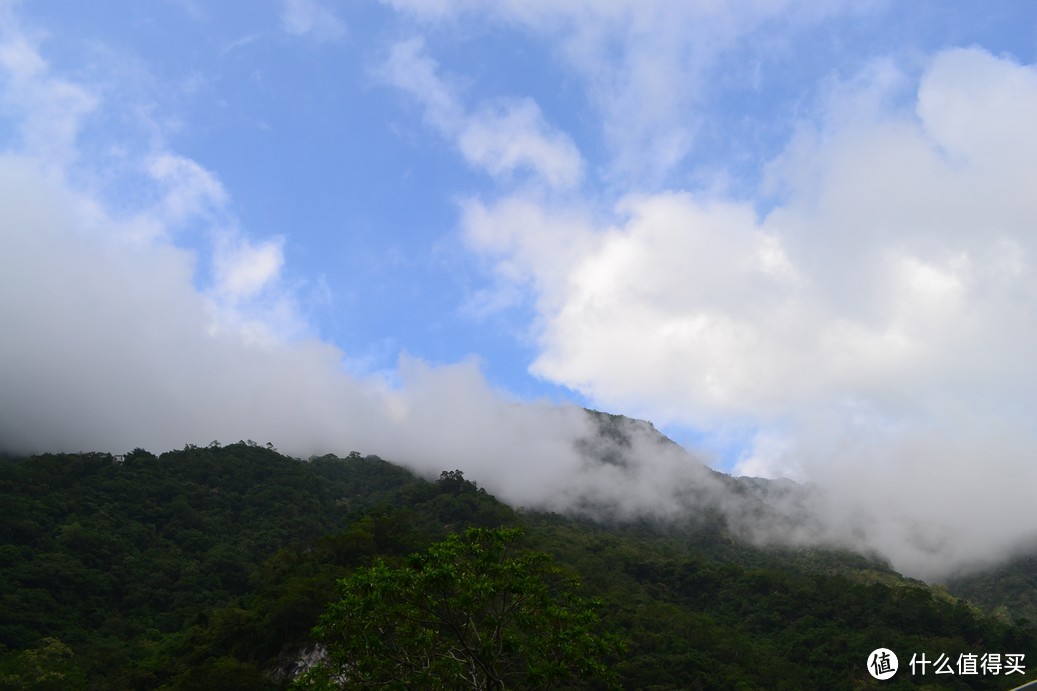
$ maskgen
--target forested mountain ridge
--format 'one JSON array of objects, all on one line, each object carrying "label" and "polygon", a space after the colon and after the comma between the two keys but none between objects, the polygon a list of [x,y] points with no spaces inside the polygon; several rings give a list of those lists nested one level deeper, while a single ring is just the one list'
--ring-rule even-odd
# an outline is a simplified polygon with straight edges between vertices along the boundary
[{"label": "forested mountain ridge", "polygon": [[[139,449],[121,459],[104,453],[48,455],[0,462],[0,688],[280,688],[287,684],[302,651],[312,650],[311,629],[337,591],[335,582],[378,557],[397,561],[467,527],[522,526],[526,547],[547,552],[582,579],[585,592],[602,600],[602,627],[624,641],[624,652],[609,660],[624,688],[866,688],[873,682],[865,668],[867,653],[879,646],[937,654],[1035,652],[1034,628],[982,615],[975,606],[893,573],[887,565],[855,554],[821,550],[761,549],[739,541],[721,522],[612,521],[512,510],[455,471],[429,482],[374,456],[320,457],[301,462],[256,445],[243,443],[166,452],[158,457]],[[962,688],[1007,688],[1005,677],[956,677]],[[927,681],[900,677],[892,687]]]},{"label": "forested mountain ridge", "polygon": [[[734,477],[708,468],[656,429],[651,422],[590,410],[598,437],[612,441],[612,445],[597,449],[598,462],[625,464],[624,453],[633,447],[633,437],[640,435],[658,448],[675,451],[687,464],[700,467],[700,472],[710,481],[719,485],[727,496],[727,511],[718,511],[715,503],[687,504],[674,520],[653,522],[654,529],[681,534],[693,542],[714,541],[708,548],[712,554],[725,559],[737,558],[731,554],[760,554],[756,549],[745,550],[746,526],[770,526],[771,537],[785,530],[801,530],[818,520],[808,506],[818,490],[787,479],[771,479],[755,477]],[[974,566],[942,578],[935,592],[969,600],[987,612],[1008,620],[1037,623],[1037,542],[1001,563]],[[782,548],[783,540],[777,539],[764,551],[773,555],[785,554],[791,563],[804,562],[812,569],[825,569],[833,554],[840,554],[837,569],[856,562],[863,571],[878,570],[889,573],[893,571],[881,556],[870,552],[867,556],[846,547]],[[587,442],[586,447],[593,453],[594,445]],[[718,535],[726,537],[717,542]]]}]

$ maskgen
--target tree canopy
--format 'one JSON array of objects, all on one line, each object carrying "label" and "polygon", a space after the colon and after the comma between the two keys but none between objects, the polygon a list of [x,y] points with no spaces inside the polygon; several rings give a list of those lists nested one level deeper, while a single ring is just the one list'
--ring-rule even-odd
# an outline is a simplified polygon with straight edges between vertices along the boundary
[{"label": "tree canopy", "polygon": [[[346,636],[377,619],[356,615],[356,625],[328,619],[379,586],[385,597],[364,596],[398,642],[425,635],[428,654],[483,655],[478,641],[497,641],[494,676],[474,679],[513,687],[594,688],[616,681],[623,688],[668,689],[752,688],[799,689],[865,688],[873,682],[864,663],[878,642],[900,654],[1025,654],[1027,663],[1037,657],[1037,629],[1025,622],[984,615],[970,603],[896,574],[888,566],[859,555],[820,549],[762,548],[739,542],[710,522],[607,522],[509,508],[455,470],[429,482],[374,456],[314,457],[303,463],[257,444],[239,443],[154,454],[138,449],[119,459],[108,454],[50,454],[27,459],[0,458],[0,689],[285,689],[322,649],[329,653],[323,682],[335,687],[344,673]],[[1013,616],[1028,610],[1001,598],[1005,593],[1033,603],[1027,561],[1019,561],[1006,578],[977,580],[992,608],[1008,603]],[[999,689],[1034,678],[1032,664],[1024,675],[954,675],[957,688]],[[937,679],[901,673],[883,688],[912,688]],[[412,683],[411,688],[464,688],[458,675],[449,682]],[[441,663],[449,675],[471,670],[456,660]],[[393,613],[439,622],[423,629]],[[367,586],[345,598],[341,581]],[[323,612],[321,649],[312,633]],[[561,567],[582,578],[578,588]],[[500,531],[500,526],[521,527],[526,533]],[[601,607],[577,595],[600,597]]]},{"label": "tree canopy", "polygon": [[382,559],[340,581],[341,598],[331,604],[314,632],[329,649],[328,660],[300,680],[300,687],[369,686],[406,688],[423,687],[489,689],[556,687],[579,680],[613,681],[606,659],[618,649],[613,638],[600,635],[594,603],[577,595],[578,580],[565,574],[547,553],[516,549],[522,530],[474,528],[452,535],[396,568]]}]

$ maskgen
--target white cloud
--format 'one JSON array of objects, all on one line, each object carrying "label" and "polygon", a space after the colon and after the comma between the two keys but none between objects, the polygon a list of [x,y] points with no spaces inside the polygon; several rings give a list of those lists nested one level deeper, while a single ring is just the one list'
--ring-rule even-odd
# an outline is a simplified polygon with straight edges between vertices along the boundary
[{"label": "white cloud", "polygon": [[[778,359],[797,344],[773,343],[771,354],[759,352],[761,337],[770,325],[804,318],[790,302],[802,289],[777,239],[757,227],[752,209],[733,203],[702,205],[685,193],[627,199],[619,210],[620,225],[607,229],[592,240],[589,231],[569,228],[542,209],[532,212],[532,202],[510,201],[466,215],[466,229],[474,243],[504,254],[501,270],[514,275],[528,271],[540,290],[545,329],[542,338],[542,353],[532,368],[536,373],[586,393],[606,407],[652,414],[656,420],[681,418],[698,424],[715,410],[740,410],[743,396],[763,397],[761,377],[774,377],[760,357]],[[500,238],[495,247],[484,238]]]},{"label": "white cloud", "polygon": [[277,347],[286,342],[305,340],[312,337],[313,328],[303,316],[294,291],[286,286],[282,274],[284,263],[284,238],[254,242],[239,231],[224,231],[218,234],[212,260],[212,283],[205,294],[212,321],[210,333],[214,334],[224,332],[237,333],[250,344],[263,348]]},{"label": "white cloud", "polygon": [[[422,22],[456,22],[473,14],[480,23],[490,20],[548,38],[560,59],[581,79],[587,97],[601,115],[602,133],[613,157],[609,172],[619,183],[641,189],[652,188],[691,153],[703,118],[702,107],[709,90],[718,87],[710,74],[729,51],[744,42],[757,41],[776,52],[799,49],[781,44],[773,25],[807,27],[835,15],[868,12],[883,2],[820,2],[813,0],[671,2],[667,0],[611,0],[607,2],[565,2],[514,0],[486,3],[473,1],[443,2],[436,0],[382,0],[395,9]],[[762,40],[758,32],[766,27],[770,31]]]},{"label": "white cloud", "polygon": [[579,181],[582,173],[582,161],[579,153],[568,137],[546,127],[540,110],[531,99],[523,99],[518,101],[498,103],[480,110],[467,119],[459,134],[459,147],[466,159],[495,176],[507,175],[515,170],[525,168],[538,172],[552,187],[568,187]]},{"label": "white cloud", "polygon": [[[976,49],[940,53],[919,80],[915,112],[901,110],[879,92],[904,86],[886,69],[869,71],[856,90],[838,86],[835,98],[866,99],[871,109],[830,107],[822,132],[801,134],[770,170],[783,181],[783,200],[763,219],[749,203],[677,191],[629,197],[617,205],[610,223],[580,224],[566,234],[564,213],[529,195],[467,208],[464,227],[473,244],[498,261],[498,278],[509,276],[536,291],[540,353],[531,367],[540,376],[585,393],[596,405],[662,421],[723,429],[752,422],[759,430],[758,443],[740,467],[745,472],[789,473],[822,483],[848,508],[830,507],[835,525],[857,510],[870,521],[861,534],[914,573],[932,573],[933,564],[1002,552],[1037,527],[1024,509],[1037,475],[1037,444],[1026,423],[1037,411],[1037,375],[1029,362],[1037,345],[1037,225],[1037,170],[1032,123],[1037,121],[1037,70]],[[518,232],[512,218],[515,209],[557,232]],[[954,511],[963,500],[971,510]]]},{"label": "white cloud", "polygon": [[218,179],[195,161],[167,152],[161,152],[150,157],[146,165],[147,173],[161,185],[162,195],[160,214],[167,223],[175,224],[196,216],[209,214],[213,211],[222,209],[228,201],[226,193]]},{"label": "white cloud", "polygon": [[531,172],[551,186],[565,188],[577,184],[582,177],[583,162],[580,154],[567,135],[552,128],[546,123],[539,107],[532,99],[502,100],[483,105],[472,113],[466,110],[456,89],[437,74],[439,66],[424,53],[424,43],[419,39],[411,39],[394,45],[381,73],[389,83],[406,92],[423,106],[426,121],[442,135],[455,141],[468,163],[498,178],[510,176],[518,172]]},{"label": "white cloud", "polygon": [[[525,257],[522,267],[558,293],[543,298],[557,309],[547,312],[542,354],[533,367],[542,375],[582,390],[609,406],[636,410],[693,424],[711,411],[770,415],[787,407],[830,397],[887,395],[905,381],[926,383],[914,393],[893,396],[925,401],[942,393],[945,381],[1018,380],[993,353],[1012,351],[1020,337],[1033,338],[1032,320],[1017,312],[1029,298],[1035,276],[1023,269],[1034,250],[1032,219],[1037,203],[1019,179],[1034,175],[1030,119],[1003,120],[1005,101],[1026,113],[1037,90],[1021,88],[1025,80],[1002,78],[1002,89],[986,100],[963,98],[968,110],[991,109],[991,115],[1011,130],[973,128],[964,144],[977,155],[950,159],[928,143],[934,129],[923,108],[947,58],[940,58],[922,81],[919,121],[876,122],[841,132],[836,122],[823,140],[782,170],[793,189],[790,199],[761,221],[749,205],[672,192],[629,199],[617,207],[618,226],[598,233],[597,240],[566,266],[536,264],[560,235],[529,234],[521,251],[504,251],[505,262]],[[501,205],[499,215],[487,212],[469,232],[487,238],[508,225],[509,205]],[[995,75],[966,73],[960,90],[988,89]],[[960,357],[979,369],[966,378],[955,370]],[[987,157],[992,139],[1000,153],[995,169]],[[1033,70],[998,60],[1007,74]],[[973,60],[990,67],[991,56],[974,51]],[[1006,260],[1014,267],[1014,278],[1002,273]],[[614,368],[613,363],[636,361],[637,367]],[[1017,148],[998,143],[1008,138],[1020,142]],[[941,109],[940,120],[959,117]]]},{"label": "white cloud", "polygon": [[[1007,164],[1026,164],[1037,151],[1037,144],[1032,137],[1019,137],[1020,133],[1032,130],[1037,113],[1037,72],[1032,67],[1015,64],[1009,60],[998,58],[979,48],[949,50],[942,53],[933,61],[919,89],[917,111],[926,131],[940,149],[957,162],[973,167],[991,166],[994,172],[1002,172]],[[1014,174],[1034,175],[1033,165],[1022,165],[1009,171]],[[1033,179],[1027,177],[1019,181],[1023,186]]]},{"label": "white cloud", "polygon": [[308,36],[320,42],[338,40],[346,35],[346,25],[328,8],[316,0],[284,0],[282,11],[282,27],[287,33],[298,36]]},{"label": "white cloud", "polygon": [[233,300],[238,300],[253,297],[279,275],[284,260],[282,239],[255,244],[239,239],[235,246],[222,248],[215,260],[216,292]]},{"label": "white cloud", "polygon": [[[0,70],[3,74],[3,87],[0,105],[5,113],[13,114],[20,119],[21,146],[24,150],[61,165],[70,164],[77,150],[76,141],[82,122],[99,104],[99,95],[91,89],[51,75],[46,63],[36,50],[33,38],[21,29],[12,15],[0,9]],[[33,117],[21,117],[30,112]]]},{"label": "white cloud", "polygon": [[587,251],[594,239],[593,221],[587,213],[576,210],[555,211],[548,208],[535,196],[505,197],[491,207],[471,198],[462,205],[462,225],[466,241],[473,250],[494,257],[497,277],[502,281],[533,289],[545,300],[561,295],[568,269]]}]

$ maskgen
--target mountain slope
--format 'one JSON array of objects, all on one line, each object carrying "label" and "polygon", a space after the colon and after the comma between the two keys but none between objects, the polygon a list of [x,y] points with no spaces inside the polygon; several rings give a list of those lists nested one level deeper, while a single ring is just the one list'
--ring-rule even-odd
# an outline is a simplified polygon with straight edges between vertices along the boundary
[{"label": "mountain slope", "polygon": [[[1035,652],[1034,630],[981,615],[974,607],[894,573],[885,564],[847,552],[759,547],[740,540],[719,513],[689,522],[667,513],[627,520],[601,520],[601,505],[573,516],[528,511],[517,513],[453,470],[431,483],[374,456],[322,457],[303,462],[242,442],[154,455],[137,450],[120,463],[108,454],[51,455],[0,463],[0,492],[4,502],[0,534],[0,688],[278,688],[288,683],[298,657],[312,646],[309,631],[335,592],[335,581],[376,557],[397,560],[467,526],[518,525],[526,530],[526,547],[548,552],[582,578],[586,592],[603,600],[603,625],[627,642],[627,653],[611,661],[626,688],[849,688],[870,683],[864,664],[868,653],[879,645],[934,654]],[[977,677],[960,680],[969,688],[1003,688],[1003,679]],[[754,505],[763,501],[753,487],[744,488]],[[621,455],[605,462],[624,463]]]}]

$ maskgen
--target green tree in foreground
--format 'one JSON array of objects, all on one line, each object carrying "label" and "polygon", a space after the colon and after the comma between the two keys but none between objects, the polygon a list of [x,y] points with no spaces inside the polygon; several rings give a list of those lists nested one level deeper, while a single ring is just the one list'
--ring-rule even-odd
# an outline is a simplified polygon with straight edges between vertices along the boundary
[{"label": "green tree in foreground", "polygon": [[585,687],[593,678],[604,685],[615,681],[604,660],[619,647],[613,638],[601,634],[593,602],[578,597],[576,580],[565,576],[546,553],[515,550],[521,529],[470,529],[462,535],[453,535],[396,569],[382,560],[340,581],[342,599],[332,603],[313,632],[328,649],[328,660],[296,681],[300,688],[366,687],[487,689],[557,687],[578,681]]},{"label": "green tree in foreground", "polygon": [[43,639],[38,647],[21,651],[17,656],[0,663],[0,689],[29,689],[65,691],[87,687],[85,678],[75,667],[72,659],[74,655],[72,650],[59,639],[48,637]]}]

